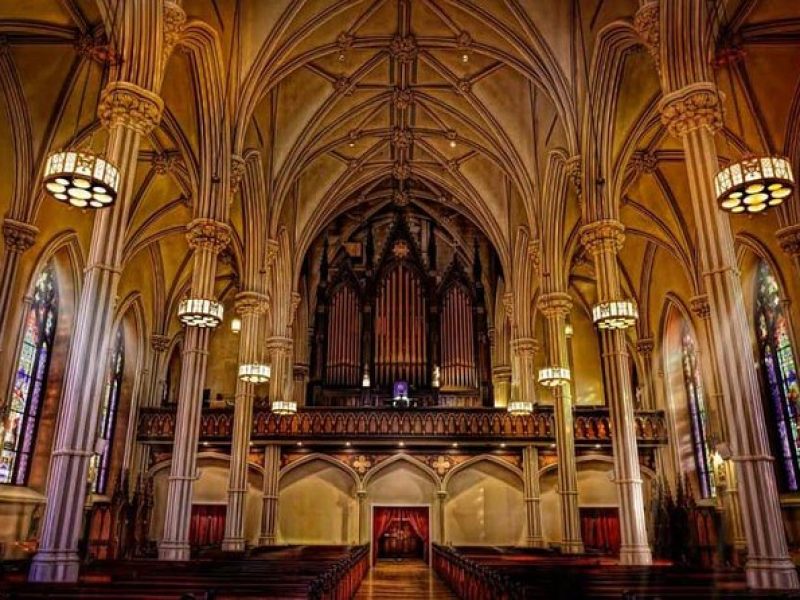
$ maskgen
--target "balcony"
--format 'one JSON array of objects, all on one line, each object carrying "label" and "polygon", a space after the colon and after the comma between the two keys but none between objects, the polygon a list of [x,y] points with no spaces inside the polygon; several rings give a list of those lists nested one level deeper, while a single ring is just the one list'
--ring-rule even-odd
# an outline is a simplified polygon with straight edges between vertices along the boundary
[{"label": "balcony", "polygon": [[[416,440],[428,442],[495,442],[548,444],[555,442],[555,423],[552,407],[539,405],[531,416],[513,417],[503,409],[488,408],[472,409],[430,408],[418,409],[364,408],[303,408],[294,416],[276,416],[267,407],[255,408],[251,436],[253,442],[319,442],[343,440],[356,441],[360,439],[369,441]],[[577,447],[610,445],[612,432],[607,407],[578,407],[573,410],[575,438]],[[138,441],[150,444],[171,444],[174,436],[176,413],[174,408],[142,408],[138,418]],[[204,409],[201,419],[199,441],[220,444],[230,444],[233,427],[233,408]],[[636,411],[635,418],[637,439],[641,447],[665,445],[667,441],[664,411]]]}]

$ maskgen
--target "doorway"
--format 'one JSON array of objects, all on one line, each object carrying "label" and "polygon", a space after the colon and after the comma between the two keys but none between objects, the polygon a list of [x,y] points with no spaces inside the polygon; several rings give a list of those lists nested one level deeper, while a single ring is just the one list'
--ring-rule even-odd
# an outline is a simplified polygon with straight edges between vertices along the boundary
[{"label": "doorway", "polygon": [[417,559],[428,562],[429,547],[430,543],[429,506],[373,506],[372,541],[373,563],[380,559],[400,560],[405,559]]}]

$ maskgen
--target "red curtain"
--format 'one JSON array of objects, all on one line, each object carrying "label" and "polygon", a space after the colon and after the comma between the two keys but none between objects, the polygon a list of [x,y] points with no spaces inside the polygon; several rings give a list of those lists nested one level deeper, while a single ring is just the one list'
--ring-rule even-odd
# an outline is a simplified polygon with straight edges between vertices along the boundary
[{"label": "red curtain", "polygon": [[190,527],[190,544],[193,546],[208,546],[221,544],[224,535],[226,511],[226,505],[192,505],[192,511]]},{"label": "red curtain", "polygon": [[618,509],[614,508],[580,508],[582,537],[586,549],[598,550],[608,554],[619,554],[621,539]]},{"label": "red curtain", "polygon": [[380,539],[387,531],[394,521],[403,520],[409,523],[417,536],[422,540],[425,561],[428,557],[429,537],[429,516],[427,507],[375,507],[374,514],[372,543],[373,563],[377,560],[378,551]]}]

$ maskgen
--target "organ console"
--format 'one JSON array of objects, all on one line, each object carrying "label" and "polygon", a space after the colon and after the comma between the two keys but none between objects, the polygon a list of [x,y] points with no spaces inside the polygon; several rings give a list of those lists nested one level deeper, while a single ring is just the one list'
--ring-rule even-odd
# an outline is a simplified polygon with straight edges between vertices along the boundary
[{"label": "organ console", "polygon": [[461,406],[491,405],[490,358],[480,259],[476,241],[471,276],[455,252],[447,268],[439,269],[434,228],[430,230],[424,261],[417,234],[413,234],[405,215],[398,212],[383,242],[379,258],[375,263],[372,224],[366,225],[365,252],[355,261],[349,252],[339,251],[329,266],[329,246],[327,238],[323,244],[312,345],[312,376],[309,387],[308,405],[393,405],[392,387],[397,380],[407,382],[410,396],[420,405],[438,405],[440,395],[446,395],[453,406],[452,396],[462,397]]}]

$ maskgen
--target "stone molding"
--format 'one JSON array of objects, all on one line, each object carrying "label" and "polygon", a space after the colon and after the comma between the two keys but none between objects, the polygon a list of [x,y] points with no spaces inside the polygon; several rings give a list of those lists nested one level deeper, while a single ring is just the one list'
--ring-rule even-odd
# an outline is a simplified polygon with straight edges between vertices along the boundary
[{"label": "stone molding", "polygon": [[168,349],[170,343],[170,339],[168,336],[160,334],[152,334],[150,337],[150,344],[152,349],[156,352],[162,353]]},{"label": "stone molding", "polygon": [[800,255],[800,223],[779,229],[776,233],[777,240],[782,250],[792,257]]},{"label": "stone molding", "polygon": [[653,59],[656,67],[659,72],[661,67],[660,58],[660,9],[658,0],[650,0],[642,5],[636,13],[634,19],[634,28],[641,39],[643,44]]},{"label": "stone molding", "polygon": [[562,292],[552,292],[542,295],[539,299],[539,309],[545,317],[554,317],[559,316],[566,317],[571,311],[573,302],[569,294]]},{"label": "stone molding", "polygon": [[613,219],[606,219],[596,221],[582,227],[579,232],[581,243],[592,255],[597,255],[605,251],[617,253],[621,248],[624,242],[625,237],[624,233],[625,229],[624,225],[620,221]]},{"label": "stone molding", "polygon": [[261,315],[267,312],[268,304],[268,298],[266,295],[252,291],[245,291],[237,294],[235,298],[235,309],[237,313],[242,316],[247,315]]},{"label": "stone molding", "polygon": [[34,245],[40,229],[30,224],[5,217],[2,227],[5,244],[9,251],[20,253],[24,252]]},{"label": "stone molding", "polygon": [[534,338],[524,337],[520,337],[512,340],[511,343],[511,348],[514,353],[520,356],[535,356],[539,350],[540,346],[539,342]]},{"label": "stone molding", "polygon": [[163,100],[156,94],[129,82],[118,81],[108,84],[103,91],[98,108],[98,115],[104,127],[108,129],[116,127],[125,127],[143,135],[149,134],[160,122],[164,105]]},{"label": "stone molding", "polygon": [[230,227],[226,224],[212,219],[199,218],[192,221],[187,225],[187,240],[191,248],[195,250],[200,249],[208,250],[217,254],[227,247],[230,241],[231,235]]},{"label": "stone molding", "polygon": [[661,114],[661,121],[671,135],[681,137],[697,129],[706,128],[713,132],[723,127],[723,117],[720,99],[721,94],[713,83],[707,82],[699,82],[685,87],[665,95],[659,103],[658,107]]},{"label": "stone molding", "polygon": [[710,316],[710,306],[707,294],[705,294],[695,296],[690,299],[690,309],[699,319],[708,319]]}]

